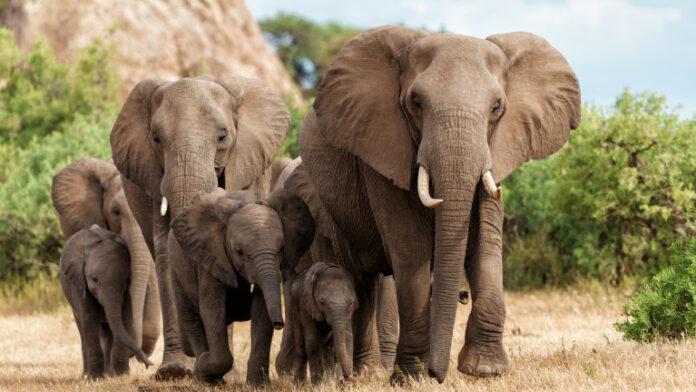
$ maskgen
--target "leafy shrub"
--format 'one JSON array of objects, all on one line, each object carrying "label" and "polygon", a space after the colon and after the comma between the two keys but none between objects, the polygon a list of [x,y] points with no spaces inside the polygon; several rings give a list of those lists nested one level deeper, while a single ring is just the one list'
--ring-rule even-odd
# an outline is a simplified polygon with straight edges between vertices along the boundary
[{"label": "leafy shrub", "polygon": [[674,242],[683,242],[696,232],[696,192],[694,185],[696,172],[696,121],[680,119],[668,109],[664,97],[648,93],[636,95],[624,91],[611,109],[586,108],[579,128],[572,133],[569,143],[551,158],[526,165],[506,180],[505,277],[507,287],[567,284],[580,277],[596,278],[617,284],[627,276],[649,276],[670,264],[668,248]]},{"label": "leafy shrub", "polygon": [[109,133],[116,114],[95,113],[90,115],[78,116],[64,132],[57,132],[40,139],[36,139],[25,149],[15,152],[14,163],[6,175],[6,181],[0,184],[0,257],[3,261],[0,271],[0,280],[23,278],[31,279],[43,272],[51,273],[60,256],[63,242],[62,235],[51,200],[51,187],[52,177],[69,163],[86,155],[109,160],[111,156]]},{"label": "leafy shrub", "polygon": [[291,127],[284,141],[278,154],[278,156],[284,156],[292,158],[297,158],[300,154],[299,135],[304,118],[309,108],[311,107],[313,100],[308,100],[301,106],[296,106],[292,101],[288,101],[286,104],[289,108],[291,120]]},{"label": "leafy shrub", "polygon": [[616,329],[624,333],[624,338],[641,342],[650,342],[659,337],[671,339],[678,339],[696,335],[696,241],[691,241],[685,249],[674,247],[672,251],[674,262],[673,266],[665,269],[652,278],[650,282],[641,290],[635,294],[624,307],[624,314],[630,318],[625,321],[615,324]]},{"label": "leafy shrub", "polygon": [[76,116],[114,108],[118,81],[110,61],[109,48],[98,42],[83,49],[75,63],[61,63],[56,60],[51,50],[43,43],[37,43],[29,53],[20,52],[10,31],[0,28],[0,142],[10,142],[22,148],[35,136],[43,136],[53,132],[66,130]]}]

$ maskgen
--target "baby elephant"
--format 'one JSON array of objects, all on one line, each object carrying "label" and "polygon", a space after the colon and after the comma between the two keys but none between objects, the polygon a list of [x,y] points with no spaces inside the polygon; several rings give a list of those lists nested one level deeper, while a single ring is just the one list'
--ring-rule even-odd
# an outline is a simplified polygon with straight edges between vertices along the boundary
[{"label": "baby elephant", "polygon": [[128,333],[123,320],[130,320],[130,309],[128,297],[128,286],[130,274],[130,262],[126,244],[118,235],[95,224],[88,229],[83,229],[74,234],[66,243],[60,262],[60,281],[65,295],[72,309],[81,339],[81,344],[83,359],[83,376],[87,378],[99,378],[105,374],[123,374],[129,371],[129,358],[133,352],[147,367],[152,364],[143,351]]},{"label": "baby elephant", "polygon": [[303,382],[306,375],[306,364],[309,360],[312,383],[317,383],[323,379],[325,370],[332,370],[336,359],[340,366],[345,381],[352,375],[353,351],[352,316],[358,305],[352,278],[346,270],[335,264],[323,262],[317,262],[297,276],[293,283],[291,291],[293,304],[298,313],[294,326],[297,357],[295,365],[294,376],[296,382]]},{"label": "baby elephant", "polygon": [[233,367],[233,359],[229,348],[227,327],[231,322],[251,320],[251,348],[247,368],[247,382],[252,385],[268,382],[270,349],[273,331],[284,326],[281,303],[281,269],[296,263],[309,247],[314,236],[314,222],[305,204],[297,197],[284,190],[274,192],[264,199],[259,199],[249,191],[229,192],[219,189],[211,193],[200,195],[171,222],[174,235],[169,237],[169,251],[179,324],[185,352],[189,355],[195,355],[194,378],[216,384]]}]

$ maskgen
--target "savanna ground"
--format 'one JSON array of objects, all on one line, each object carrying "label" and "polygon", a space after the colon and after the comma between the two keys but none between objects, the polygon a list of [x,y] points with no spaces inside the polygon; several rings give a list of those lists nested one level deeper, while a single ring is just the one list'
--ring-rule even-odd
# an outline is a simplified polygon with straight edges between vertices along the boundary
[{"label": "savanna ground", "polygon": [[[622,304],[625,300],[624,292],[589,286],[569,289],[508,293],[506,299],[508,315],[504,341],[511,363],[511,370],[502,377],[479,379],[465,376],[455,371],[457,350],[461,346],[470,305],[460,307],[453,347],[450,372],[443,386],[431,380],[414,383],[409,388],[422,391],[441,390],[476,391],[509,390],[696,390],[696,340],[679,343],[663,342],[644,344],[623,341],[621,336],[611,325],[620,318]],[[0,390],[23,391],[50,391],[54,392],[84,390],[181,391],[205,389],[203,385],[190,380],[160,383],[150,380],[153,369],[146,370],[140,363],[132,362],[132,375],[93,382],[81,380],[81,360],[78,334],[68,308],[63,306],[55,310],[38,312],[19,307],[0,309]],[[249,349],[249,324],[244,323],[235,325],[233,337],[236,371],[226,377],[227,385],[219,389],[244,389],[245,364]],[[360,377],[342,390],[389,390],[386,373]],[[296,387],[287,379],[278,380],[273,370],[271,391],[310,390]],[[280,335],[277,331],[273,343],[273,357],[279,348]],[[161,359],[161,341],[152,359]],[[337,386],[325,385],[317,390],[337,390]]]}]

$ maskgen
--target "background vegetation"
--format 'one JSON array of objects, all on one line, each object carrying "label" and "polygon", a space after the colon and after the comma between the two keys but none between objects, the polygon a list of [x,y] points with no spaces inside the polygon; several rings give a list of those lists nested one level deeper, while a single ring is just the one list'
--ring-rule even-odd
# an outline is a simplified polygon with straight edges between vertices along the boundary
[{"label": "background vegetation", "polygon": [[[696,230],[696,118],[679,118],[659,94],[623,91],[611,107],[585,106],[581,126],[572,133],[569,143],[551,158],[525,165],[504,182],[506,209],[504,263],[506,288],[516,290],[546,287],[563,287],[587,280],[616,286],[627,279],[646,285],[629,303],[625,311],[629,318],[618,326],[629,338],[648,342],[657,336],[680,337],[694,333],[696,290],[696,245],[686,246]],[[58,63],[46,45],[39,44],[27,53],[19,52],[9,31],[0,30],[0,283],[0,295],[19,287],[36,287],[36,282],[50,281],[61,252],[62,238],[50,198],[51,177],[69,162],[87,155],[107,159],[111,156],[108,135],[118,109],[116,98],[118,83],[110,61],[109,48],[97,42],[83,51],[73,63]],[[294,15],[283,14],[261,21],[262,29],[295,79],[305,90],[306,104],[300,108],[290,104],[293,126],[279,154],[294,157],[299,154],[298,137],[302,119],[312,101],[315,87],[338,50],[360,30],[335,23],[320,24]]]}]

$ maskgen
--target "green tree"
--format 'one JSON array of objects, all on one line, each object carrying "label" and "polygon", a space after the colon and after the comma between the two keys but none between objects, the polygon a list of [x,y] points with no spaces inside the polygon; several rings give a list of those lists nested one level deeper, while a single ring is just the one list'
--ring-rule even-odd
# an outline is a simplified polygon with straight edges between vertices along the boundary
[{"label": "green tree", "polygon": [[270,43],[292,77],[311,95],[316,85],[324,75],[337,53],[348,40],[360,33],[359,29],[334,22],[318,23],[297,15],[282,12],[273,17],[260,20],[260,25]]}]

